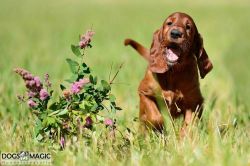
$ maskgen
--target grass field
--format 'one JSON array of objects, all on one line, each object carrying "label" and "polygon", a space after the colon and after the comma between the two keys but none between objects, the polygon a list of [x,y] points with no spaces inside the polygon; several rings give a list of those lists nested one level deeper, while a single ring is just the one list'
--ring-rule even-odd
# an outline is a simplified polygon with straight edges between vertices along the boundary
[{"label": "grass field", "polygon": [[[6,151],[17,152],[23,150],[36,151],[48,151],[52,153],[54,165],[198,165],[231,165],[235,166],[250,165],[250,106],[248,98],[250,93],[250,73],[248,68],[250,64],[250,43],[249,39],[250,33],[250,3],[246,0],[219,1],[215,0],[207,1],[196,0],[178,1],[146,1],[139,0],[135,2],[131,0],[124,1],[106,0],[77,0],[73,1],[67,0],[54,1],[44,0],[0,0],[0,7],[0,140],[0,151]],[[194,129],[193,139],[189,139],[179,142],[171,130],[171,126],[166,126],[167,134],[160,136],[152,134],[145,138],[137,134],[138,123],[132,120],[138,116],[138,104],[137,87],[143,76],[147,63],[131,49],[123,46],[124,38],[131,37],[148,46],[150,45],[153,31],[159,28],[165,18],[174,11],[181,11],[190,14],[194,19],[198,28],[204,39],[205,47],[214,65],[214,69],[201,83],[201,89],[206,101],[203,119],[198,129]],[[92,27],[96,33],[93,40],[93,49],[89,49],[87,62],[92,68],[95,74],[104,79],[108,78],[111,64],[117,67],[124,62],[124,66],[118,76],[112,90],[116,96],[119,104],[123,109],[117,116],[119,129],[126,134],[126,126],[134,132],[129,134],[129,145],[122,147],[123,141],[118,139],[114,143],[110,140],[98,140],[98,134],[93,135],[93,140],[91,144],[77,143],[67,148],[63,151],[51,151],[48,147],[35,143],[32,139],[34,119],[26,105],[19,105],[15,95],[25,91],[23,81],[13,73],[12,68],[19,66],[25,68],[40,76],[47,72],[50,74],[53,85],[59,92],[59,83],[70,75],[69,69],[64,59],[71,56],[70,44],[77,42],[77,36]],[[224,132],[220,132],[220,128],[224,128]],[[177,125],[181,122],[176,120]]]}]

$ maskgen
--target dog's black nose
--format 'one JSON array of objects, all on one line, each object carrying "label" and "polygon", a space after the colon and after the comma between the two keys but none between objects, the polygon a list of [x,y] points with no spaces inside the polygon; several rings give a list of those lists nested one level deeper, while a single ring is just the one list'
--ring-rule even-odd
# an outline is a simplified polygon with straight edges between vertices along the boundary
[{"label": "dog's black nose", "polygon": [[170,34],[173,39],[181,38],[182,36],[182,34],[179,30],[175,29],[173,30],[172,30]]}]

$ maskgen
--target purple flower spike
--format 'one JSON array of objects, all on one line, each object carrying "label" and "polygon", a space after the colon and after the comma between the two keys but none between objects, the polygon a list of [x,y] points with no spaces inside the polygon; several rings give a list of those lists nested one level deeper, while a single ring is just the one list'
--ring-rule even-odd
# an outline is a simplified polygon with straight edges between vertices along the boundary
[{"label": "purple flower spike", "polygon": [[64,137],[61,137],[60,142],[61,148],[64,148],[65,146],[65,141]]},{"label": "purple flower spike", "polygon": [[36,76],[35,78],[34,76],[34,80],[37,87],[40,87],[41,85],[41,83],[40,78]]},{"label": "purple flower spike", "polygon": [[74,82],[71,86],[71,93],[75,94],[79,93],[85,84],[89,83],[89,79],[87,78],[82,78],[84,79],[80,79],[79,81]]},{"label": "purple flower spike", "polygon": [[31,74],[26,74],[25,76],[24,74],[24,79],[29,80],[31,80],[33,78]]},{"label": "purple flower spike", "polygon": [[91,128],[93,123],[93,121],[91,117],[89,115],[87,118],[86,116],[84,127],[89,128]]},{"label": "purple flower spike", "polygon": [[31,87],[37,83],[33,80],[29,81],[29,84],[27,84]]},{"label": "purple flower spike", "polygon": [[39,92],[40,98],[42,101],[43,101],[48,98],[49,94],[48,93],[45,89],[41,89],[40,94]]},{"label": "purple flower spike", "polygon": [[27,103],[30,108],[37,107],[35,106],[39,105],[32,100],[28,100],[28,102]]},{"label": "purple flower spike", "polygon": [[36,97],[37,95],[38,97],[39,93],[43,87],[42,82],[41,84],[40,78],[36,76],[35,78],[29,71],[28,71],[24,69],[20,68],[17,68],[13,70],[22,77],[25,82],[26,88],[27,88],[29,92],[34,92]]},{"label": "purple flower spike", "polygon": [[83,49],[85,48],[90,44],[91,40],[91,39],[95,33],[94,31],[90,30],[89,30],[83,35],[81,35],[81,38],[79,44],[80,48]]},{"label": "purple flower spike", "polygon": [[82,78],[84,79],[80,79],[79,82],[81,86],[83,86],[91,81],[89,81],[89,78]]},{"label": "purple flower spike", "polygon": [[36,93],[29,91],[28,93],[28,97],[31,98],[36,96]]},{"label": "purple flower spike", "polygon": [[113,126],[113,124],[114,124],[112,119],[108,118],[109,119],[105,119],[104,124],[107,126]]},{"label": "purple flower spike", "polygon": [[80,88],[78,84],[78,82],[76,82],[72,84],[71,89],[71,93],[75,94],[79,93],[81,89]]}]

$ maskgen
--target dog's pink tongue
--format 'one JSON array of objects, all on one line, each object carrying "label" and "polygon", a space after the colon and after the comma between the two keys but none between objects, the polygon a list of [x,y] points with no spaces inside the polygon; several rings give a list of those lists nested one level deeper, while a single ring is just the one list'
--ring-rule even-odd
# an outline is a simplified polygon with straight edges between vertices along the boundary
[{"label": "dog's pink tongue", "polygon": [[170,49],[167,49],[167,56],[168,60],[173,61],[177,61],[178,60],[178,56]]}]

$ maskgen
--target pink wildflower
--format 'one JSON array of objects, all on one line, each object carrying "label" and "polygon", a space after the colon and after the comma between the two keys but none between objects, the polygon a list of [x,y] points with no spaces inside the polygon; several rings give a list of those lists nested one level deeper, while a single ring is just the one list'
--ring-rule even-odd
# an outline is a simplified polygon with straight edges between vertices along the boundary
[{"label": "pink wildflower", "polygon": [[34,81],[37,87],[40,87],[41,86],[41,82],[39,77],[37,76],[35,76],[34,79]]},{"label": "pink wildflower", "polygon": [[71,86],[71,93],[75,94],[79,93],[85,84],[89,83],[89,79],[87,78],[82,78],[84,79],[80,79],[79,81],[74,82]]},{"label": "pink wildflower", "polygon": [[64,137],[61,137],[60,142],[61,148],[64,148],[65,146],[65,141]]},{"label": "pink wildflower", "polygon": [[36,96],[36,93],[29,91],[28,93],[28,97],[30,97],[31,98]]},{"label": "pink wildflower", "polygon": [[24,75],[24,78],[28,80],[31,80],[33,78],[32,74],[29,73],[29,74]]},{"label": "pink wildflower", "polygon": [[107,126],[113,126],[113,124],[114,124],[112,119],[108,118],[109,119],[105,119],[104,124]]},{"label": "pink wildflower", "polygon": [[93,123],[93,121],[91,117],[89,115],[87,118],[86,116],[84,127],[89,128],[91,128]]},{"label": "pink wildflower", "polygon": [[34,102],[34,101],[30,99],[30,101],[29,99],[27,103],[30,108],[36,107],[38,104]]},{"label": "pink wildflower", "polygon": [[32,86],[36,85],[36,82],[34,80],[30,80],[28,83],[28,86],[32,87]]},{"label": "pink wildflower", "polygon": [[34,77],[31,73],[24,69],[20,68],[17,68],[13,70],[22,77],[25,82],[26,87],[28,90],[29,91],[35,93],[35,96],[39,94],[40,91],[43,87],[42,82],[41,84],[40,78],[36,76]]},{"label": "pink wildflower", "polygon": [[41,89],[40,93],[39,94],[41,100],[43,101],[48,98],[49,94],[48,93],[45,89]]},{"label": "pink wildflower", "polygon": [[90,44],[91,40],[91,39],[95,33],[94,31],[90,30],[89,30],[83,35],[81,35],[81,38],[79,44],[80,48],[83,49],[85,48]]},{"label": "pink wildflower", "polygon": [[74,94],[76,94],[80,92],[81,88],[78,82],[76,82],[72,84],[71,88],[71,92]]}]

